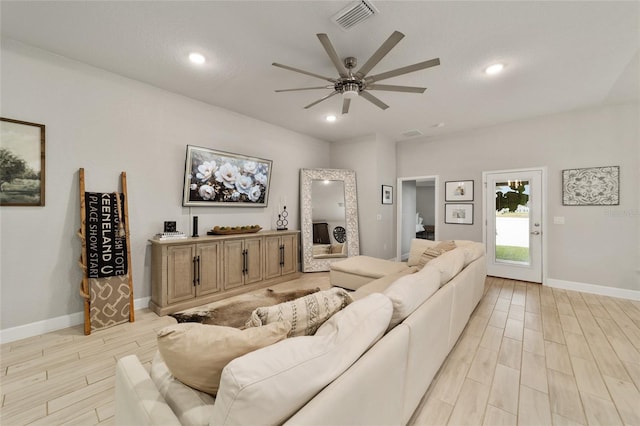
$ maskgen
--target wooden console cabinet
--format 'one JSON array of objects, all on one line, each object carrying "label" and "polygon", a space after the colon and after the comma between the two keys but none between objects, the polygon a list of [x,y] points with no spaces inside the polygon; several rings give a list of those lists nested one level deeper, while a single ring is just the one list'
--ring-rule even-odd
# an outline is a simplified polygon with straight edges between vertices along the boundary
[{"label": "wooden console cabinet", "polygon": [[164,315],[204,304],[285,281],[297,278],[300,274],[298,270],[299,244],[299,231],[261,231],[257,233],[202,237],[163,241],[151,239],[152,257],[151,275],[152,285],[150,308],[159,315]]}]

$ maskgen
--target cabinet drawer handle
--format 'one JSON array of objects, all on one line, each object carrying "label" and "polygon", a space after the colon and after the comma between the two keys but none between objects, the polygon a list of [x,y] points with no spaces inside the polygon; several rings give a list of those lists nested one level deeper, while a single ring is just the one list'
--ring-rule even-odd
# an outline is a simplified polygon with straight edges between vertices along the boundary
[{"label": "cabinet drawer handle", "polygon": [[284,260],[284,245],[281,245],[280,248],[280,265],[283,266],[284,266],[285,261]]},{"label": "cabinet drawer handle", "polygon": [[197,274],[197,269],[196,258],[194,255],[193,262],[193,284],[194,288],[196,286]]},{"label": "cabinet drawer handle", "polygon": [[201,284],[200,279],[200,275],[201,271],[200,266],[200,257],[198,254],[197,259],[197,272],[198,270],[197,280],[196,280],[198,285],[200,285]]},{"label": "cabinet drawer handle", "polygon": [[243,275],[247,274],[248,270],[247,264],[248,250],[244,249],[242,253],[243,255],[243,271],[242,269]]}]

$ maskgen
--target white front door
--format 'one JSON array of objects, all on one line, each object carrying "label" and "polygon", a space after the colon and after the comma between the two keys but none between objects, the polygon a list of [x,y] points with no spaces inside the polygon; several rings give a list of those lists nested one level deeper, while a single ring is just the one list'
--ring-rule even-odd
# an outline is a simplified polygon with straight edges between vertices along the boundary
[{"label": "white front door", "polygon": [[543,169],[532,170],[489,172],[484,173],[486,234],[485,238],[487,254],[487,271],[488,275],[512,279],[542,283],[543,237],[542,215],[543,207]]}]

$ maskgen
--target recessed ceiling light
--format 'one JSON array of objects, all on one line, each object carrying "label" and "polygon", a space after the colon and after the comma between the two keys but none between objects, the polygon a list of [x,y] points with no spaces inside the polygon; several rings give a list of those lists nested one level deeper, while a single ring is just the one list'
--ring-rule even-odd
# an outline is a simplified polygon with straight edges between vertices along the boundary
[{"label": "recessed ceiling light", "polygon": [[497,74],[504,70],[505,65],[502,63],[497,63],[489,66],[485,69],[485,73],[491,75]]},{"label": "recessed ceiling light", "polygon": [[196,52],[193,52],[189,54],[189,59],[192,63],[200,65],[205,63],[206,61],[205,57],[201,54]]},{"label": "recessed ceiling light", "polygon": [[325,118],[327,122],[335,122],[337,118],[335,115],[327,115]]}]

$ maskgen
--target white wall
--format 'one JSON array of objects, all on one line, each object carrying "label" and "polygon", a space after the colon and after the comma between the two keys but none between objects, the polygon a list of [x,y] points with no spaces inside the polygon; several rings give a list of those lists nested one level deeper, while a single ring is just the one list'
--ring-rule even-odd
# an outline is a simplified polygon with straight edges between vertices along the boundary
[{"label": "white wall", "polygon": [[[3,39],[1,57],[1,116],[46,125],[46,207],[1,207],[1,257],[1,321],[0,330],[79,312],[84,304],[78,292],[82,274],[76,262],[80,256],[80,241],[75,235],[80,226],[78,184],[78,168],[85,167],[87,191],[110,192],[119,189],[119,172],[127,171],[135,299],[150,296],[150,252],[147,239],[161,231],[165,220],[177,220],[179,230],[190,231],[191,216],[198,215],[201,235],[213,225],[259,224],[266,229],[274,228],[278,204],[286,199],[290,229],[299,229],[299,169],[329,167],[331,144],[160,89]],[[268,208],[234,208],[182,207],[181,200],[186,144],[229,151],[274,160]]]},{"label": "white wall", "polygon": [[396,164],[395,159],[395,144],[377,135],[370,135],[361,138],[339,143],[334,143],[331,148],[331,164],[333,168],[347,169],[354,170],[356,174],[359,218],[360,250],[361,254],[387,259],[395,257],[395,211],[397,194],[394,193],[394,205],[381,205],[381,189],[383,184],[395,187]]},{"label": "white wall", "polygon": [[[482,171],[548,166],[547,210],[548,279],[634,290],[640,290],[640,157],[638,152],[640,143],[639,109],[637,104],[627,104],[565,113],[531,119],[485,129],[434,139],[413,140],[397,144],[398,176],[439,175],[443,192],[445,180],[475,179],[474,225],[445,225],[442,218],[436,225],[440,230],[439,239],[468,239],[482,241]],[[597,206],[563,206],[561,171],[564,169],[620,165],[620,205],[607,207]],[[553,216],[565,217],[565,225],[553,225]]]},{"label": "white wall", "polygon": [[402,182],[402,213],[401,242],[402,249],[400,253],[402,261],[407,259],[410,251],[411,241],[416,238],[415,226],[416,222],[416,215],[417,207],[416,203],[417,199],[417,188],[415,179]]}]

